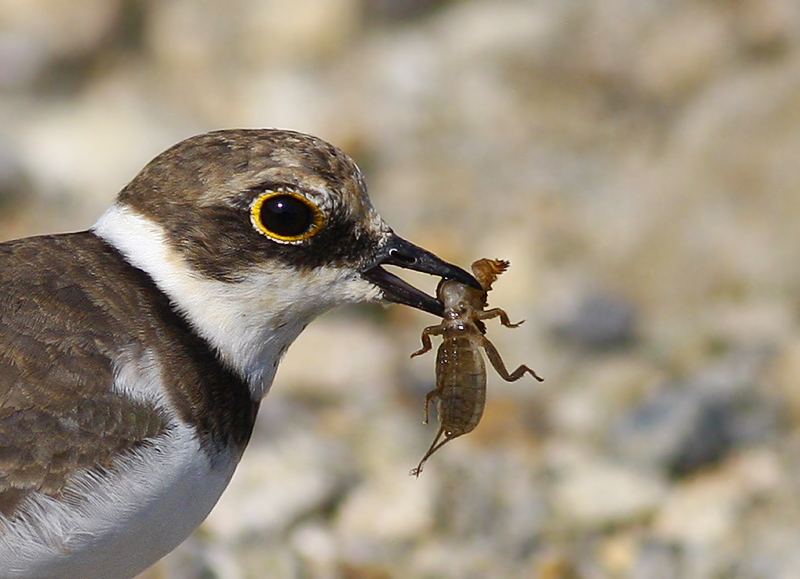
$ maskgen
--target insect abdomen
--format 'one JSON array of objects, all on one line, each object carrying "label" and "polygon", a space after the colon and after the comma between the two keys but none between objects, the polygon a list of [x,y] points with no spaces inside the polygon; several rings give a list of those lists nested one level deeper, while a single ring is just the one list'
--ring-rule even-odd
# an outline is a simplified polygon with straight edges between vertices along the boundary
[{"label": "insect abdomen", "polygon": [[467,336],[446,338],[439,347],[436,360],[438,400],[437,405],[440,423],[448,435],[452,436],[468,433],[477,426],[483,413],[485,402],[486,373],[483,359],[477,347]]}]

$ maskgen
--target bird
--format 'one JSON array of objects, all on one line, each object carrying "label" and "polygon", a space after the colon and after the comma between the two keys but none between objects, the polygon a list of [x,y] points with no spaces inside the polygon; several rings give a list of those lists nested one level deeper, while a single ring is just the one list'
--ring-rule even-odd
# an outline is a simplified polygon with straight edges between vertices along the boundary
[{"label": "bird", "polygon": [[480,288],[474,276],[397,235],[372,207],[362,173],[351,158],[335,146],[307,134],[281,129],[221,129],[185,139],[154,158],[117,196],[110,208],[86,231],[37,236],[0,243],[0,579],[125,579],[137,575],[179,545],[207,516],[228,483],[250,439],[257,413],[288,347],[315,317],[338,306],[360,302],[397,303],[442,316],[443,303],[399,278],[384,265],[414,270]]}]

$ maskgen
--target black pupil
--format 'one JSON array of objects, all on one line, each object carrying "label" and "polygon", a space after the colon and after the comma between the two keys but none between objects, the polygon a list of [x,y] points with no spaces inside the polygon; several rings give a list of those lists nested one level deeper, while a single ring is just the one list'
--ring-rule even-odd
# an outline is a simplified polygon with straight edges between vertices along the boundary
[{"label": "black pupil", "polygon": [[276,195],[264,201],[260,210],[260,216],[262,224],[268,231],[283,237],[294,237],[303,235],[312,227],[314,216],[312,209],[304,202],[290,195]]}]

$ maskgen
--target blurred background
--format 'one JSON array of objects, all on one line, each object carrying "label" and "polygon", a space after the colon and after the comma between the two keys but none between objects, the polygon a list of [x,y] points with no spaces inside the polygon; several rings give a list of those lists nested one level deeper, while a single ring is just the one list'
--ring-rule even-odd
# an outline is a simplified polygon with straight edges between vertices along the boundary
[{"label": "blurred background", "polygon": [[[0,238],[88,228],[145,162],[184,137],[216,128],[277,126],[316,134],[350,152],[368,176],[373,202],[398,233],[465,267],[479,257],[507,258],[513,265],[496,283],[489,302],[527,323],[513,331],[490,321],[488,334],[511,368],[526,362],[547,380],[504,383],[490,368],[487,410],[480,427],[436,453],[418,479],[409,476],[439,427],[421,425],[423,397],[434,385],[434,353],[410,360],[422,329],[437,320],[400,306],[347,308],[312,323],[289,352],[261,412],[253,441],[228,491],[201,530],[141,579],[648,578],[796,578],[800,562],[800,4],[791,0],[4,0],[0,4]],[[434,280],[408,276],[431,292]]]}]

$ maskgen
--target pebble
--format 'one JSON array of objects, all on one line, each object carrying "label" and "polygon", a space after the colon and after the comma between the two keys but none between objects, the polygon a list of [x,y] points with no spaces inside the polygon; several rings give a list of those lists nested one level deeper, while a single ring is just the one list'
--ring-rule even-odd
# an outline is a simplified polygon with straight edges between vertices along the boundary
[{"label": "pebble", "polygon": [[779,55],[787,50],[794,34],[800,25],[800,12],[796,3],[789,0],[744,0],[739,4],[736,16],[735,26],[745,46],[757,55]]},{"label": "pebble", "polygon": [[24,205],[29,204],[35,199],[35,195],[18,157],[10,144],[0,138],[0,219],[7,220],[19,211],[23,209]]},{"label": "pebble", "polygon": [[[4,2],[0,7],[0,77],[0,87],[21,89],[30,88],[33,82],[45,74],[49,67],[56,63],[101,49],[108,34],[115,26],[122,10],[122,0],[76,0],[67,4],[45,0],[26,0],[22,2]],[[63,80],[68,85],[72,80],[66,76]]]},{"label": "pebble", "polygon": [[334,444],[321,444],[312,432],[295,431],[280,439],[251,444],[236,471],[225,493],[202,526],[203,531],[229,544],[255,533],[276,537],[307,514],[321,509],[339,494],[345,484],[344,474],[339,466],[342,462],[341,448]]},{"label": "pebble", "polygon": [[725,478],[709,472],[677,488],[667,496],[655,519],[654,526],[654,533],[663,539],[690,546],[695,545],[705,546],[716,543],[722,543],[730,535],[738,521],[739,513],[745,505],[738,486]]},{"label": "pebble", "polygon": [[352,490],[340,506],[335,524],[344,552],[356,560],[363,556],[369,556],[370,545],[390,544],[412,540],[427,533],[432,527],[434,489],[431,477],[421,477],[399,476],[395,473],[386,476],[378,477],[365,481]]},{"label": "pebble", "polygon": [[559,481],[553,490],[553,503],[557,513],[572,525],[581,528],[604,528],[610,526],[644,519],[655,511],[665,496],[667,489],[666,482],[651,473],[641,472],[611,463],[589,461],[559,474]]},{"label": "pebble", "polygon": [[516,559],[529,552],[547,527],[552,511],[541,471],[541,457],[525,444],[509,449],[510,439],[508,443],[477,449],[463,444],[441,452],[450,454],[439,457],[437,465],[430,461],[421,477],[430,475],[439,478],[435,506],[439,526],[451,537],[469,538],[478,534],[502,557]]},{"label": "pebble", "polygon": [[555,328],[556,334],[568,341],[589,350],[605,350],[628,345],[635,341],[637,330],[637,313],[634,306],[621,298],[610,295],[597,293],[586,295],[569,311],[562,313],[563,319],[557,322]]},{"label": "pebble", "polygon": [[602,439],[608,436],[608,424],[622,417],[638,401],[664,380],[663,373],[655,365],[623,355],[609,355],[593,363],[570,368],[572,385],[553,389],[546,408],[548,425],[559,432],[590,439]]},{"label": "pebble", "polygon": [[776,392],[783,404],[784,417],[792,425],[796,426],[800,424],[800,391],[797,387],[797,380],[800,375],[800,335],[793,334],[781,344],[767,371],[770,380],[773,384]]},{"label": "pebble", "polygon": [[339,554],[336,534],[326,525],[318,521],[307,522],[303,523],[293,530],[288,542],[291,547],[307,564],[312,575],[321,578],[328,577],[332,578],[337,576],[336,570],[338,565]]},{"label": "pebble", "polygon": [[654,31],[644,42],[638,57],[636,80],[643,89],[663,99],[676,98],[696,88],[699,83],[705,82],[727,64],[734,56],[733,32],[730,27],[724,11],[713,5],[696,5],[692,8],[680,11],[664,19]]},{"label": "pebble", "polygon": [[697,475],[669,492],[655,517],[653,528],[656,536],[688,548],[706,548],[725,544],[741,522],[741,518],[750,504],[778,490],[783,479],[782,470],[776,456],[769,451],[753,450],[741,454],[717,468]]},{"label": "pebble", "polygon": [[[339,315],[335,313],[316,321],[305,330],[288,351],[279,367],[274,388],[284,390],[287,395],[324,400],[345,398],[354,399],[379,395],[379,391],[387,392],[393,380],[393,369],[396,353],[390,336],[378,326],[365,320],[354,319],[348,315]],[[312,358],[314,363],[308,364]]]},{"label": "pebble", "polygon": [[367,18],[374,21],[391,23],[407,21],[423,16],[429,13],[447,2],[447,0],[365,0],[363,3],[363,9]]},{"label": "pebble", "polygon": [[733,408],[730,400],[702,397],[687,387],[679,390],[666,391],[645,402],[626,417],[613,434],[613,444],[621,455],[635,462],[659,466],[675,474],[684,474],[722,457],[732,444],[731,424]]},{"label": "pebble", "polygon": [[680,550],[673,542],[651,539],[644,542],[634,555],[635,559],[632,564],[628,576],[632,579],[680,579],[685,576],[681,574],[681,555]]},{"label": "pebble", "polygon": [[676,476],[682,476],[722,459],[731,450],[745,444],[766,440],[773,435],[778,424],[779,412],[774,403],[758,391],[756,384],[761,364],[760,357],[741,353],[700,372],[685,383],[666,386],[644,400],[620,420],[610,434],[611,446],[623,457],[635,463],[657,468]]}]

